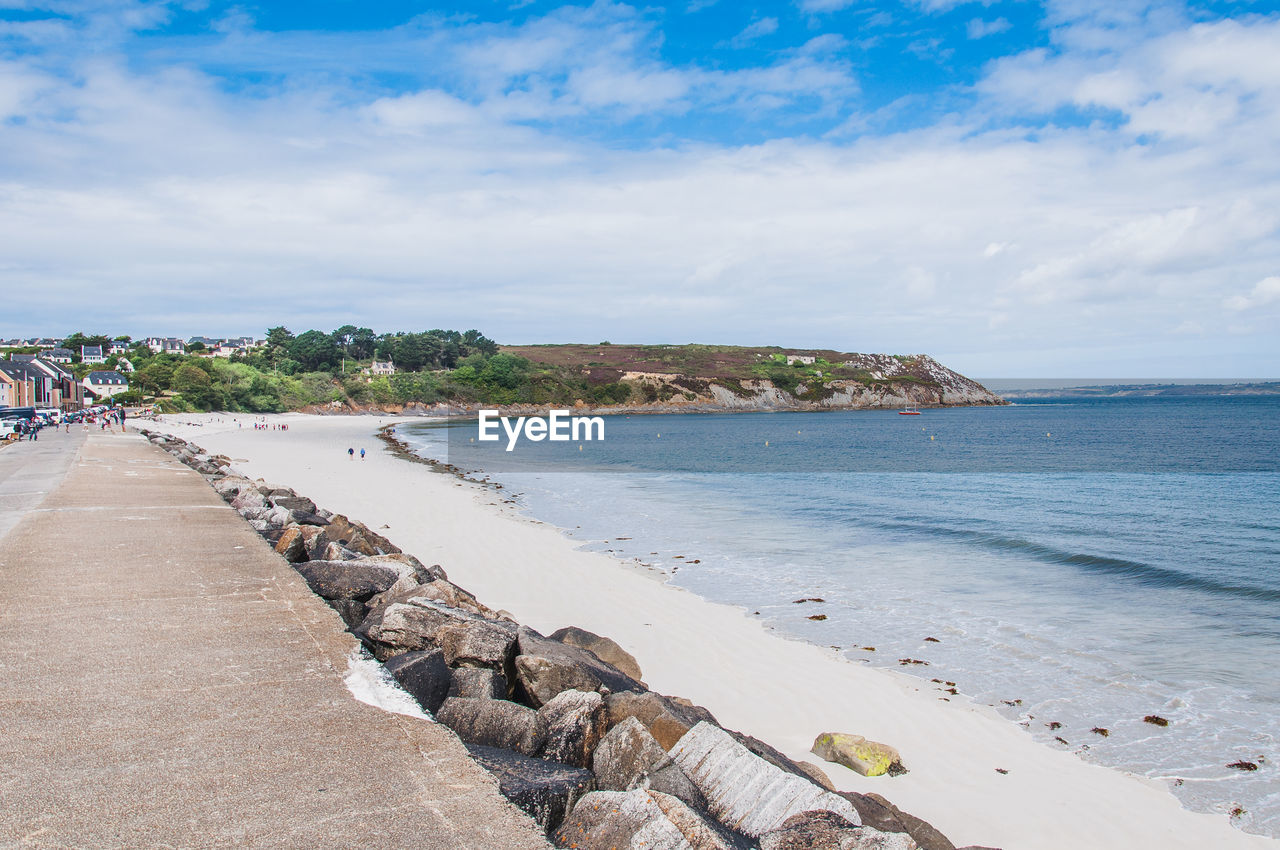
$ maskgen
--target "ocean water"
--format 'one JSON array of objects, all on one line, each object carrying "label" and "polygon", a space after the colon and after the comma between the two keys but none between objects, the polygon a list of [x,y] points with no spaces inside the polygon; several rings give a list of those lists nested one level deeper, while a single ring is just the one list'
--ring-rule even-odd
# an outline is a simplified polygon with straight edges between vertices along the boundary
[{"label": "ocean water", "polygon": [[[1227,813],[1245,830],[1280,836],[1280,674],[1280,398],[1099,399],[925,411],[919,417],[869,411],[811,413],[606,417],[604,441],[503,444],[475,442],[475,421],[398,428],[416,450],[499,480],[528,514],[562,528],[584,546],[650,565],[707,599],[740,605],[782,632],[841,650],[849,659],[941,680],[977,702],[991,704],[1047,746],[1068,749],[1086,759],[1166,781],[1189,809]],[[1238,760],[1257,764],[1256,772],[1227,767]],[[1168,719],[1167,728],[1143,722],[1147,714]]]}]

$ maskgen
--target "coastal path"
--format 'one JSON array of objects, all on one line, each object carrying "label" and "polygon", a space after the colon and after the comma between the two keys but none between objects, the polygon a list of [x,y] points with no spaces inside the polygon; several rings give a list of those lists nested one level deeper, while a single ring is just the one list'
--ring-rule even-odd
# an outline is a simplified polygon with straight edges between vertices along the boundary
[{"label": "coastal path", "polygon": [[427,720],[390,713],[355,700],[343,683],[356,644],[339,619],[202,478],[135,434],[81,433],[76,430],[0,450],[0,694],[0,847],[212,847],[547,848],[535,824],[501,797],[493,779],[472,761],[453,733]]}]

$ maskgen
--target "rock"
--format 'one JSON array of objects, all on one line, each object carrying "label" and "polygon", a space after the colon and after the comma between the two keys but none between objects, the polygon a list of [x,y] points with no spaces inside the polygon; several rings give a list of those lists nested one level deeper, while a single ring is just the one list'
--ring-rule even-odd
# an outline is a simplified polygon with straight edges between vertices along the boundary
[{"label": "rock", "polygon": [[369,609],[365,603],[352,599],[335,599],[329,601],[330,606],[334,608],[342,619],[348,630],[356,628],[366,617]]},{"label": "rock", "polygon": [[272,496],[268,499],[274,507],[281,507],[291,511],[296,511],[308,514],[314,514],[316,511],[316,506],[313,500],[294,494],[289,490],[288,495]]},{"label": "rock", "polygon": [[630,848],[634,850],[730,850],[731,845],[698,815],[674,797],[657,792],[637,789],[629,792],[596,791],[584,796],[553,835],[555,846],[563,848]]},{"label": "rock", "polygon": [[415,698],[422,707],[434,715],[445,701],[450,689],[452,674],[444,659],[444,654],[438,650],[405,653],[388,659],[385,666],[403,688]]},{"label": "rock", "polygon": [[419,595],[424,598],[433,599],[448,606],[493,619],[497,619],[496,612],[479,603],[475,596],[445,580],[441,579],[424,583],[419,589]]},{"label": "rock", "polygon": [[325,550],[331,541],[324,528],[312,525],[300,525],[300,531],[305,542],[308,560],[321,560]]},{"label": "rock", "polygon": [[514,661],[518,626],[500,621],[475,617],[444,625],[435,633],[435,644],[444,651],[447,663],[452,667],[464,666],[489,668],[503,675],[505,681],[509,681],[515,676]]},{"label": "rock", "polygon": [[301,511],[293,510],[288,512],[291,522],[303,525],[322,527],[328,525],[328,521],[318,514]]},{"label": "rock", "polygon": [[274,547],[275,551],[283,557],[290,563],[297,564],[307,561],[307,557],[305,540],[300,527],[292,527],[284,530]]},{"label": "rock", "polygon": [[436,713],[436,720],[454,731],[465,743],[511,750],[530,756],[537,756],[543,748],[546,735],[545,721],[532,709],[507,700],[453,698],[447,698]]},{"label": "rock", "polygon": [[864,776],[873,777],[887,774],[895,764],[901,767],[901,757],[895,748],[868,740],[861,736],[839,733],[821,733],[815,740],[811,751],[824,760],[844,765]]},{"label": "rock", "polygon": [[811,810],[829,810],[845,818],[855,825],[861,825],[858,813],[849,801],[819,787],[810,780],[785,771],[756,756],[724,730],[707,722],[699,722],[670,751],[675,761],[707,800],[709,811],[728,827],[752,837],[758,837],[779,828],[792,815]]},{"label": "rock", "polygon": [[271,525],[264,520],[256,519],[246,520],[251,527],[260,534],[264,534],[271,529]]},{"label": "rock", "polygon": [[227,501],[231,502],[242,492],[254,490],[252,482],[244,478],[233,476],[228,476],[217,482],[213,486],[216,492]]},{"label": "rock", "polygon": [[364,602],[376,594],[384,592],[394,585],[402,575],[390,566],[360,561],[346,561],[318,560],[299,564],[297,568],[312,590],[326,600],[353,599]]},{"label": "rock", "polygon": [[406,553],[397,552],[365,557],[365,560],[381,563],[397,563],[405,565],[411,569],[412,574],[416,576],[419,583],[426,583],[437,580],[448,580],[445,571],[438,565],[425,566],[415,557]]},{"label": "rock", "polygon": [[885,833],[869,827],[855,825],[841,816],[829,811],[805,811],[788,818],[781,827],[762,836],[760,843],[761,850],[917,850],[917,845],[910,837],[899,833]]},{"label": "rock", "polygon": [[243,513],[248,510],[254,510],[261,511],[268,507],[266,499],[255,489],[246,489],[239,492],[231,501],[231,506],[239,512]]},{"label": "rock", "polygon": [[600,691],[606,689],[611,692],[646,690],[643,685],[587,651],[548,639],[532,629],[521,626],[518,632],[515,664],[518,680],[531,704],[537,707],[546,703],[563,690]]},{"label": "rock", "polygon": [[319,560],[330,561],[360,560],[361,556],[347,549],[340,544],[331,542],[324,550],[323,557]]},{"label": "rock", "polygon": [[595,750],[592,765],[599,790],[628,791],[637,788],[660,791],[676,797],[696,809],[705,809],[706,800],[670,756],[637,718],[629,717],[609,730]]},{"label": "rock", "polygon": [[506,678],[496,671],[488,668],[458,667],[453,672],[448,696],[453,697],[499,699],[505,699],[508,695]]},{"label": "rock", "polygon": [[546,728],[546,738],[541,757],[583,768],[590,767],[595,749],[606,733],[608,713],[604,700],[598,693],[569,690],[558,694],[537,711]]},{"label": "rock", "polygon": [[594,778],[589,771],[554,762],[527,757],[511,751],[473,745],[467,747],[474,759],[497,779],[501,793],[515,805],[527,813],[547,832],[555,830],[580,798],[594,789]]},{"label": "rock", "polygon": [[955,850],[954,845],[939,831],[926,821],[902,811],[878,794],[859,794],[852,792],[838,792],[840,796],[848,800],[858,811],[864,825],[872,827],[883,832],[897,832],[909,834],[923,850]]},{"label": "rock", "polygon": [[261,517],[271,525],[282,528],[297,524],[293,519],[293,513],[283,508],[269,508]]},{"label": "rock", "polygon": [[436,647],[436,634],[443,626],[479,618],[428,599],[412,597],[416,589],[411,589],[401,594],[405,601],[396,601],[372,608],[364,620],[354,631],[380,660],[402,652],[427,649]]},{"label": "rock", "polygon": [[550,634],[551,639],[591,652],[601,660],[611,665],[636,681],[642,680],[642,672],[634,657],[611,639],[597,635],[587,630],[575,627],[565,627]]},{"label": "rock", "polygon": [[375,555],[391,553],[399,553],[401,550],[384,537],[369,529],[363,523],[352,521],[344,515],[337,514],[331,516],[328,521],[328,528],[331,539],[358,553],[365,555]]},{"label": "rock", "polygon": [[611,726],[622,722],[629,717],[634,717],[642,723],[665,750],[669,750],[697,723],[703,721],[718,725],[713,715],[705,709],[687,702],[663,696],[654,692],[640,692],[625,691],[607,696]]}]

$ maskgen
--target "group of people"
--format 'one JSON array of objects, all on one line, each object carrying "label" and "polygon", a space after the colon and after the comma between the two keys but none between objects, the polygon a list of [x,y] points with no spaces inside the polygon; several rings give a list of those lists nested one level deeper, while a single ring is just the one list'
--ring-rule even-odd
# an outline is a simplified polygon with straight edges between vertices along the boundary
[{"label": "group of people", "polygon": [[73,422],[81,422],[84,431],[88,432],[92,424],[98,424],[100,429],[114,431],[114,426],[118,425],[123,433],[127,414],[124,408],[113,408],[94,413],[88,411],[63,415],[59,421],[51,421],[40,416],[15,420],[10,431],[18,442],[25,438],[31,441],[38,441],[40,432],[50,426],[56,431],[60,425],[69,433]]},{"label": "group of people", "polygon": [[[348,450],[349,459],[354,459],[355,453],[355,449],[349,447]],[[365,459],[366,454],[366,450],[363,448],[359,448],[359,455],[362,460]]]},{"label": "group of people", "polygon": [[[270,424],[263,422],[255,422],[253,425],[254,430],[273,430],[288,431],[288,425],[281,423]],[[237,423],[238,427],[242,427],[242,423]]]}]

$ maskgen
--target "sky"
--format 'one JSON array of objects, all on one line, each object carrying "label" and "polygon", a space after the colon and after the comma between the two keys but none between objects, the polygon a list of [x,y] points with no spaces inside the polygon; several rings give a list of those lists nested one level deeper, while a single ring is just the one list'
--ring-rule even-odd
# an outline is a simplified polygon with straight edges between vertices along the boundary
[{"label": "sky", "polygon": [[268,326],[329,330],[349,323],[382,331],[475,327],[501,342],[695,342],[929,354],[968,375],[1008,377],[1280,377],[1280,2],[1197,2],[1121,0],[676,0],[646,3],[519,0],[228,3],[211,0],[0,0],[0,337],[92,333],[177,336],[262,334]]}]

